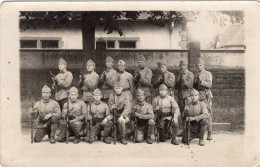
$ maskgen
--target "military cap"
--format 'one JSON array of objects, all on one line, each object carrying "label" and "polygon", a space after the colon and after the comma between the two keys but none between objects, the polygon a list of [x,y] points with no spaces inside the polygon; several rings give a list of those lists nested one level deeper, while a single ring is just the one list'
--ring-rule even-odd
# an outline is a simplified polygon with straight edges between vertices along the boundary
[{"label": "military cap", "polygon": [[118,65],[125,65],[125,62],[123,60],[119,60],[118,63]]},{"label": "military cap", "polygon": [[199,95],[199,92],[195,89],[193,88],[190,93],[192,95]]},{"label": "military cap", "polygon": [[95,89],[93,92],[94,96],[96,94],[102,94],[100,90],[99,89]]},{"label": "military cap", "polygon": [[78,93],[78,89],[74,86],[69,89],[69,93]]},{"label": "military cap", "polygon": [[183,60],[181,60],[179,64],[180,65],[187,65],[187,62]]},{"label": "military cap", "polygon": [[123,86],[122,82],[118,81],[114,84],[114,87],[123,87]]},{"label": "military cap", "polygon": [[205,64],[204,60],[200,58],[199,60],[198,58],[197,64],[200,64],[205,65]]},{"label": "military cap", "polygon": [[165,65],[167,64],[164,62],[157,62],[158,67],[162,67],[160,66]]},{"label": "military cap", "polygon": [[90,58],[87,62],[87,65],[94,65],[95,67],[95,62],[91,59]]},{"label": "military cap", "polygon": [[143,55],[139,55],[137,59],[137,61],[144,61],[145,63],[146,60],[144,56]]},{"label": "military cap", "polygon": [[44,85],[42,89],[42,92],[51,92],[51,89],[46,85]]},{"label": "military cap", "polygon": [[107,56],[105,62],[113,62],[114,60],[109,56]]},{"label": "military cap", "polygon": [[145,95],[145,92],[141,89],[137,89],[136,95],[143,94]]},{"label": "military cap", "polygon": [[166,85],[165,84],[161,84],[159,87],[159,90],[167,90],[168,89]]},{"label": "military cap", "polygon": [[62,58],[60,58],[58,63],[60,64],[64,64],[67,65],[66,61]]}]

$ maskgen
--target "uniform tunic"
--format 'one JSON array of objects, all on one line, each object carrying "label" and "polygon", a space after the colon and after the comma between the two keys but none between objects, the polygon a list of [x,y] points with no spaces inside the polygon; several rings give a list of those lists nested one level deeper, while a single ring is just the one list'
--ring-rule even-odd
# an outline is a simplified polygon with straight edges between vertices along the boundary
[{"label": "uniform tunic", "polygon": [[66,70],[66,68],[64,71],[60,71],[56,76],[55,78],[57,78],[57,82],[58,86],[57,84],[59,90],[57,93],[56,91],[55,98],[57,101],[61,101],[63,99],[67,98],[67,90],[71,85],[73,78],[73,76],[71,72]]},{"label": "uniform tunic", "polygon": [[[140,68],[136,70],[135,71],[134,75],[135,77],[138,73],[140,74],[140,78],[138,83],[137,83],[136,87],[142,89],[145,93],[146,97],[150,97],[151,96],[150,89],[151,85],[152,73],[151,69],[145,66],[144,69],[140,69]],[[138,81],[134,79],[136,83]]]},{"label": "uniform tunic", "polygon": [[133,78],[132,74],[128,73],[130,72],[125,71],[122,73],[118,72],[118,77],[117,81],[120,81],[122,84],[123,88],[123,92],[127,95],[128,95],[130,101],[132,101],[133,97],[131,96],[133,96],[134,88]]},{"label": "uniform tunic", "polygon": [[[101,86],[102,94],[103,92],[103,97],[104,99],[108,99],[109,98],[111,93],[113,93],[114,83],[116,83],[117,79],[118,79],[117,76],[118,76],[117,71],[112,68],[111,69],[107,69],[104,73],[106,75],[106,79],[103,81],[101,82],[103,82]],[[100,76],[100,80],[102,80],[102,76]]]},{"label": "uniform tunic", "polygon": [[108,104],[110,111],[112,110],[112,106],[115,105],[116,105],[117,110],[120,112],[122,112],[121,115],[125,117],[129,117],[130,112],[131,114],[131,109],[129,97],[126,94],[122,93],[121,95],[117,95],[114,93],[112,94],[111,94],[109,99]]},{"label": "uniform tunic", "polygon": [[99,79],[99,75],[94,71],[91,72],[91,73],[84,75],[85,81],[84,79],[82,88],[83,92],[82,100],[85,101],[92,101],[93,97],[93,93],[94,89],[96,89],[98,85]]}]

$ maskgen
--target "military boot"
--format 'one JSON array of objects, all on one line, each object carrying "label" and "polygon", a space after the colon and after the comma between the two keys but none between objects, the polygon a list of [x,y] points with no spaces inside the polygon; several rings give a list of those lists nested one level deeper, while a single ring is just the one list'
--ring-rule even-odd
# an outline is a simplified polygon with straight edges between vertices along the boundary
[{"label": "military boot", "polygon": [[52,135],[52,137],[50,137],[50,143],[53,144],[57,141],[55,139]]},{"label": "military boot", "polygon": [[207,136],[207,140],[212,140],[211,133],[212,132],[208,132]]},{"label": "military boot", "polygon": [[152,137],[148,137],[147,136],[146,141],[148,144],[152,144],[153,142],[151,138]]},{"label": "military boot", "polygon": [[107,144],[111,144],[111,142],[108,138],[104,136],[103,138],[103,142]]},{"label": "military boot", "polygon": [[173,137],[171,141],[172,144],[175,145],[179,145],[179,143],[176,138],[177,137]]},{"label": "military boot", "polygon": [[199,139],[199,145],[201,146],[205,146],[205,143],[203,139]]},{"label": "military boot", "polygon": [[127,142],[124,137],[123,139],[122,137],[121,142],[123,145],[127,145]]},{"label": "military boot", "polygon": [[80,142],[80,137],[79,136],[75,136],[74,141],[74,142],[72,143],[77,144]]}]

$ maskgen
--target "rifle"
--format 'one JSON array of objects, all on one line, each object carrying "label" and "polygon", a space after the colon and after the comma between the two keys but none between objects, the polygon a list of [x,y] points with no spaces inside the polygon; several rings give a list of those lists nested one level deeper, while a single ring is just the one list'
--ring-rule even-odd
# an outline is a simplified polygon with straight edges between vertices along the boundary
[{"label": "rifle", "polygon": [[[174,117],[174,114],[172,113],[172,117],[171,118],[167,125],[167,128],[170,128],[172,121]],[[172,111],[172,106],[171,104],[170,109],[171,113]],[[171,134],[171,140],[172,138],[172,132]]]},{"label": "rifle", "polygon": [[190,119],[189,110],[185,110],[188,111],[186,119],[188,116],[188,121],[184,120],[186,121],[186,131],[187,135],[186,133],[187,137],[187,145],[189,145],[190,135]]},{"label": "rifle", "polygon": [[58,85],[57,80],[56,82],[53,78],[56,76],[51,72],[53,71],[49,71],[51,76],[53,80],[54,86],[54,90],[57,92],[59,92],[59,89],[57,85]]},{"label": "rifle", "polygon": [[[206,103],[209,113],[211,114],[212,113],[210,105],[209,94],[209,93],[208,89],[205,89],[206,99],[207,105]],[[208,129],[208,134],[209,132],[209,127]],[[210,142],[211,138],[210,140],[209,138],[209,144]],[[210,125],[209,124],[209,126],[210,126]]]},{"label": "rifle", "polygon": [[[30,125],[31,127],[31,144],[33,144],[33,134],[34,126],[33,113],[31,113]],[[33,109],[33,107],[34,105],[32,101],[31,106],[32,111]]]},{"label": "rifle", "polygon": [[68,144],[69,132],[69,101],[70,103],[69,96],[69,92],[67,89],[68,95],[67,107],[66,120],[66,144]]},{"label": "rifle", "polygon": [[117,136],[116,137],[117,133],[117,131],[116,133],[117,129],[117,125],[116,127],[117,123],[116,116],[115,112],[118,112],[116,110],[118,109],[114,109],[113,114],[113,129],[112,127],[113,131],[113,136],[114,146],[116,144]]},{"label": "rifle", "polygon": [[[88,133],[89,131],[88,135],[89,139],[89,144],[92,144],[91,135],[91,124],[90,126],[91,123],[90,122],[92,121],[88,120]],[[90,113],[91,115],[91,100],[89,103],[90,109],[88,115],[88,117]]]},{"label": "rifle", "polygon": [[139,76],[135,82],[135,88],[138,89],[139,85],[139,81],[141,76],[140,73],[140,69],[138,69],[138,71],[136,75],[140,75]]},{"label": "rifle", "polygon": [[135,115],[136,110],[135,108],[133,113],[134,117],[134,130],[133,143],[135,144],[136,143],[137,131],[137,119]]},{"label": "rifle", "polygon": [[[159,110],[161,109],[157,110],[156,111],[156,126],[157,132],[155,136],[155,139],[158,144],[159,142],[159,137],[160,139],[159,132],[159,126],[160,116],[159,116],[161,111]],[[158,101],[157,101],[157,106],[159,106],[158,102],[159,103]]]}]

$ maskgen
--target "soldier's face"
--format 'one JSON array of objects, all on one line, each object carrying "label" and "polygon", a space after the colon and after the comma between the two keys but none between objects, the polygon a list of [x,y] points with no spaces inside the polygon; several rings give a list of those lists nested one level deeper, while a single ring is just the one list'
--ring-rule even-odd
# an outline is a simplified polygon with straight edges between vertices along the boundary
[{"label": "soldier's face", "polygon": [[161,65],[160,69],[162,73],[166,72],[167,68],[166,65]]},{"label": "soldier's face", "polygon": [[113,66],[113,62],[109,61],[110,62],[106,62],[106,67],[111,68]]},{"label": "soldier's face", "polygon": [[168,92],[166,91],[168,90],[162,89],[160,90],[159,91],[160,96],[164,97],[165,96],[166,96]]},{"label": "soldier's face", "polygon": [[185,64],[180,64],[179,69],[181,71],[185,71],[187,69],[187,65]]},{"label": "soldier's face", "polygon": [[115,87],[114,89],[116,94],[118,94],[118,95],[122,93],[123,88],[121,87]]},{"label": "soldier's face", "polygon": [[102,96],[100,95],[102,94],[94,94],[94,98],[96,101],[100,101]]},{"label": "soldier's face", "polygon": [[59,63],[58,68],[59,66],[59,70],[63,70],[66,69],[67,66],[65,64],[61,63]]},{"label": "soldier's face", "polygon": [[199,99],[199,95],[191,95],[192,100],[193,102],[197,102]]},{"label": "soldier's face", "polygon": [[45,91],[43,92],[42,93],[42,97],[45,101],[46,100],[50,99],[51,95],[51,92]]},{"label": "soldier's face", "polygon": [[197,68],[199,71],[203,71],[204,69],[204,65],[202,64],[197,64]]},{"label": "soldier's face", "polygon": [[125,65],[118,65],[118,67],[119,71],[124,72],[125,68]]},{"label": "soldier's face", "polygon": [[92,64],[87,64],[87,71],[92,72],[94,69],[94,65]]},{"label": "soldier's face", "polygon": [[74,100],[75,102],[78,97],[78,93],[70,93],[70,96],[69,94],[71,101],[73,101],[74,103]]},{"label": "soldier's face", "polygon": [[139,68],[144,68],[145,66],[145,62],[143,61],[138,61],[138,64]]},{"label": "soldier's face", "polygon": [[143,94],[138,94],[137,97],[138,101],[143,102],[145,99],[145,95]]}]

